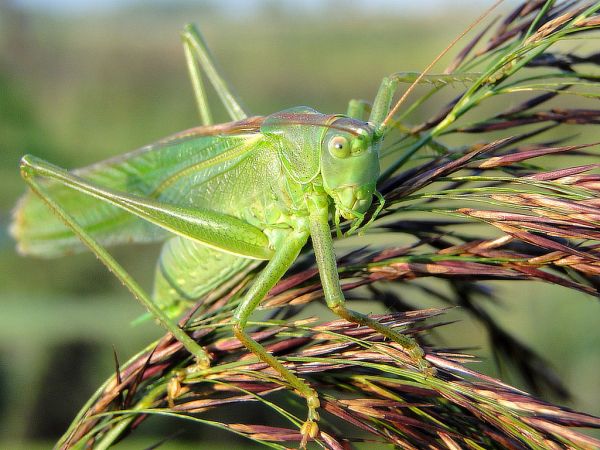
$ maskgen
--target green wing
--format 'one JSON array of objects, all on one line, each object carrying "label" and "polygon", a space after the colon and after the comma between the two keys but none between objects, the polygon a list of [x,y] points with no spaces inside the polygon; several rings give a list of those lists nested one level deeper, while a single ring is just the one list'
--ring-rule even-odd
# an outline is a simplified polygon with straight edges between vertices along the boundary
[{"label": "green wing", "polygon": [[[73,171],[76,175],[105,187],[129,193],[160,199],[192,207],[195,200],[184,192],[176,192],[184,184],[197,186],[207,179],[230,169],[244,159],[256,147],[262,136],[258,133],[245,132],[229,135],[212,134],[214,130],[200,127],[115,158]],[[61,205],[93,236],[104,245],[158,241],[170,236],[166,231],[111,205],[54,182],[46,182],[47,191]],[[77,237],[48,209],[41,199],[29,192],[22,197],[14,210],[11,231],[17,242],[17,249],[24,254],[47,257],[59,256],[79,251],[84,248]]]}]

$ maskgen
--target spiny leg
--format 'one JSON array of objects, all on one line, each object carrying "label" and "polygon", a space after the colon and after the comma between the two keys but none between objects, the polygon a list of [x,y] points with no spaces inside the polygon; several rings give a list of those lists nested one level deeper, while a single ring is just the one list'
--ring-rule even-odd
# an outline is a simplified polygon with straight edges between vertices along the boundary
[{"label": "spiny leg", "polygon": [[217,93],[230,116],[235,122],[244,119],[248,116],[241,106],[239,101],[233,93],[217,69],[214,60],[207,47],[200,33],[193,24],[186,25],[182,34],[185,54],[195,94],[203,124],[210,124],[212,120],[207,102],[201,75],[200,68],[204,71],[207,77]]},{"label": "spiny leg", "polygon": [[311,237],[327,306],[337,315],[348,321],[372,328],[384,336],[400,344],[421,371],[429,375],[434,373],[434,368],[424,359],[425,353],[414,339],[398,332],[365,315],[352,310],[345,306],[345,299],[340,286],[335,255],[328,220],[328,201],[325,196],[315,195],[309,198],[310,208],[309,224]]},{"label": "spiny leg", "polygon": [[285,245],[278,249],[265,268],[259,273],[242,302],[235,311],[233,331],[238,340],[249,350],[274,369],[295,389],[306,399],[308,408],[308,417],[301,429],[303,436],[303,446],[309,437],[314,438],[318,432],[317,422],[319,418],[317,409],[320,405],[317,393],[304,381],[291,372],[261,345],[253,339],[245,330],[249,317],[268,292],[281,278],[296,259],[308,237],[308,231],[292,231],[290,235],[285,241]]},{"label": "spiny leg", "polygon": [[46,193],[44,189],[34,178],[37,174],[36,168],[23,160],[21,164],[21,173],[23,178],[28,184],[32,191],[42,199],[47,205],[73,232],[119,280],[133,295],[158,321],[170,333],[194,356],[201,367],[208,367],[210,363],[210,358],[207,352],[190,337],[176,324],[171,321],[164,311],[159,308],[124,268],[114,259],[110,253],[79,225],[70,214],[66,211]]}]

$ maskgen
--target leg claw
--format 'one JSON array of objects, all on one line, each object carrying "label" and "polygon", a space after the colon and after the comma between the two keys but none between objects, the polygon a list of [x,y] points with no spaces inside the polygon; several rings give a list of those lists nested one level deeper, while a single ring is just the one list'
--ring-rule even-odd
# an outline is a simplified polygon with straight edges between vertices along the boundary
[{"label": "leg claw", "polygon": [[306,448],[306,445],[309,439],[315,439],[319,433],[319,428],[317,423],[309,418],[301,427],[300,431],[302,435],[302,439],[300,445],[301,448]]},{"label": "leg claw", "polygon": [[305,421],[300,430],[302,437],[300,448],[306,448],[306,445],[309,439],[313,439],[317,437],[319,433],[318,421],[320,417],[317,410],[320,406],[320,401],[316,392],[312,390],[312,394],[307,396],[308,416],[307,420]]},{"label": "leg claw", "polygon": [[203,357],[196,357],[196,364],[200,370],[206,369],[210,368],[211,364],[211,360],[208,354],[207,354]]},{"label": "leg claw", "polygon": [[407,353],[416,364],[418,369],[425,374],[426,377],[433,377],[437,372],[435,368],[425,359],[425,353],[421,347],[414,341],[414,346],[406,349]]}]

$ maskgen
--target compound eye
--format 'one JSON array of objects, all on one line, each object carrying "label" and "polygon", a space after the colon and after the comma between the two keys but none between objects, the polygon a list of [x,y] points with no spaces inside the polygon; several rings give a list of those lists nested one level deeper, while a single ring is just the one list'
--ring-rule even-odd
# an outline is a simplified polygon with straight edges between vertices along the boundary
[{"label": "compound eye", "polygon": [[351,151],[350,144],[346,138],[342,136],[335,136],[329,141],[328,145],[328,149],[330,154],[338,158],[345,158],[349,156]]}]

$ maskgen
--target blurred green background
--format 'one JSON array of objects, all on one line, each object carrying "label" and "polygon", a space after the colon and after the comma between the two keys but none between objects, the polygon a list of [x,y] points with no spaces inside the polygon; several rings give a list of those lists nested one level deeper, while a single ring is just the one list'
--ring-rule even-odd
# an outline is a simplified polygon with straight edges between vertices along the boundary
[{"label": "blurred green background", "polygon": [[[163,332],[151,323],[131,327],[131,321],[141,314],[141,308],[90,254],[55,260],[36,260],[17,256],[7,230],[11,208],[24,189],[16,166],[23,153],[33,153],[68,169],[85,165],[138,147],[197,123],[197,116],[178,34],[185,22],[198,23],[227,78],[251,113],[266,114],[296,105],[307,105],[324,112],[344,112],[349,98],[373,99],[381,77],[399,70],[420,70],[490,2],[427,1],[408,7],[409,1],[358,2],[340,1],[283,2],[271,1],[97,3],[59,2],[27,1],[16,3],[0,1],[0,267],[0,448],[47,448],[62,433],[78,409],[100,383],[114,371],[113,346],[122,361]],[[494,284],[505,303],[492,311],[501,323],[547,358],[574,393],[568,406],[600,415],[600,308],[595,299],[573,292],[536,283]],[[446,344],[473,347],[482,360],[475,368],[518,384],[515,374],[499,372],[492,362],[482,328],[456,310],[451,316],[461,320],[442,333]],[[114,254],[148,287],[157,251],[155,245],[114,250]],[[181,424],[155,420],[151,431],[146,427],[147,441],[128,443],[134,449],[173,433]],[[426,299],[415,298],[414,306],[430,306]],[[182,449],[184,440],[167,446]],[[217,119],[224,120],[226,115],[218,109]],[[199,430],[217,438],[214,430]],[[245,441],[232,441],[234,446],[245,446]],[[189,432],[178,439],[195,436]]]}]

